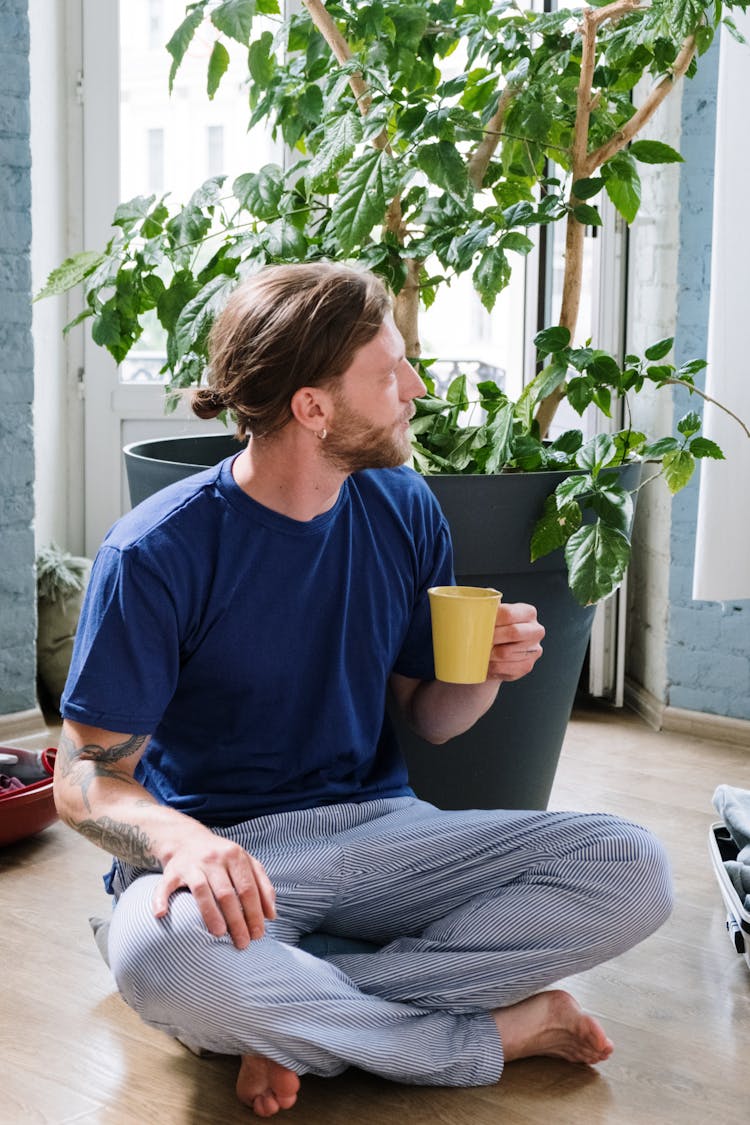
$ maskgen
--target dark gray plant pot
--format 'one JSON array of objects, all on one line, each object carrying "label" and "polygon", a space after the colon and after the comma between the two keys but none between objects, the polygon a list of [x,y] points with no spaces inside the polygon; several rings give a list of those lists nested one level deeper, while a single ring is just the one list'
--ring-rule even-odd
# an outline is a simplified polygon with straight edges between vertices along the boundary
[{"label": "dark gray plant pot", "polygon": [[[494,586],[503,592],[504,601],[534,604],[547,631],[543,656],[532,673],[517,683],[502,685],[495,705],[468,732],[437,748],[416,737],[394,713],[394,722],[408,762],[411,782],[419,796],[443,808],[546,808],[589,640],[595,607],[581,607],[570,592],[562,550],[531,564],[528,551],[533,527],[548,496],[566,473],[545,472],[473,476],[435,476],[426,478],[448,520],[454,544],[456,577],[459,584]],[[135,504],[158,489],[235,453],[239,445],[228,435],[204,435],[142,442],[126,447],[125,455],[131,499]],[[637,464],[620,469],[621,483],[631,490],[639,483],[642,466]]]},{"label": "dark gray plant pot", "polygon": [[[571,594],[562,549],[532,564],[529,560],[529,546],[533,528],[546,499],[567,473],[501,473],[495,476],[435,476],[426,478],[446,515],[454,543],[456,577],[458,584],[492,586],[502,591],[505,602],[525,602],[535,606],[546,631],[543,656],[530,674],[518,682],[502,684],[495,705],[467,732],[441,747],[429,746],[399,722],[399,737],[408,760],[412,784],[419,794],[442,808],[546,808],[587,650],[595,607],[582,607]],[[630,489],[637,487],[642,466],[635,464],[620,470],[621,484]]]},{"label": "dark gray plant pot", "polygon": [[220,433],[147,440],[126,445],[123,451],[131,503],[135,506],[158,490],[215,464],[239,451],[242,447],[235,438],[228,433]]}]

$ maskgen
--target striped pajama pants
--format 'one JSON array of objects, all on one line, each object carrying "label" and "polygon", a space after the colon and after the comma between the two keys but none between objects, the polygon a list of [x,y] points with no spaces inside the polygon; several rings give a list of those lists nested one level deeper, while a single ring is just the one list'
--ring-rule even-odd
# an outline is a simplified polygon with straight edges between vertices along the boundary
[{"label": "striped pajama pants", "polygon": [[[208,932],[189,891],[176,892],[166,919],[154,919],[150,900],[159,875],[140,873],[121,865],[109,938],[110,963],[122,995],[147,1023],[218,1053],[263,1055],[300,1074],[332,1076],[353,1065],[403,1083],[462,1086],[494,1084],[503,1069],[502,1045],[490,1010],[515,1003],[556,981],[621,953],[656,930],[671,909],[671,884],[663,848],[647,830],[609,815],[504,811],[443,812],[412,797],[401,797],[264,816],[217,832],[237,841],[262,862],[277,892],[277,919],[266,924],[266,935],[242,950]],[[315,931],[377,943],[376,952],[337,953],[323,959],[299,949],[299,940]]]}]

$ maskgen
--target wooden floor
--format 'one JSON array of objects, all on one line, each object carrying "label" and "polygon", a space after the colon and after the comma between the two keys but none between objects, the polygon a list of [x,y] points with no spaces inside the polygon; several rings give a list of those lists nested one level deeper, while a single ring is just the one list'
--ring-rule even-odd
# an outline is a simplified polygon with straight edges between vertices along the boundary
[{"label": "wooden floor", "polygon": [[[352,1070],[335,1080],[304,1079],[297,1108],[281,1116],[294,1125],[518,1125],[553,1122],[557,1125],[709,1125],[746,1125],[749,1112],[750,972],[725,935],[725,915],[706,849],[713,789],[722,782],[750,789],[750,751],[649,730],[636,716],[598,710],[575,713],[550,806],[612,811],[638,820],[658,832],[671,852],[678,904],[670,923],[636,950],[567,984],[585,1006],[600,1018],[617,1046],[611,1060],[595,1070],[547,1059],[511,1063],[499,1086],[473,1090],[424,1089],[398,1086]],[[257,1120],[234,1099],[235,1059],[197,1059],[174,1042],[143,1025],[121,1000],[90,936],[87,915],[107,912],[109,901],[99,881],[107,860],[98,850],[57,823],[33,840],[0,851],[0,944],[3,972],[0,1012],[1,1077],[0,1120],[4,1125],[77,1123],[83,1125],[226,1125]]]}]

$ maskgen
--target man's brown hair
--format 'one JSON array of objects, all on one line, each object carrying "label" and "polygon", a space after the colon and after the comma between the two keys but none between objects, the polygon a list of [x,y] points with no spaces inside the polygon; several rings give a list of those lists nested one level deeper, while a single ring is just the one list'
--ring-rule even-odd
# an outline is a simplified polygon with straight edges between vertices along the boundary
[{"label": "man's brown hair", "polygon": [[291,419],[290,399],[302,386],[322,386],[348,369],[356,352],[376,336],[390,308],[390,298],[384,284],[371,273],[332,263],[269,266],[239,285],[214,323],[209,340],[209,386],[193,392],[192,409],[201,418],[212,418],[227,409],[236,417],[238,439],[275,433]]}]

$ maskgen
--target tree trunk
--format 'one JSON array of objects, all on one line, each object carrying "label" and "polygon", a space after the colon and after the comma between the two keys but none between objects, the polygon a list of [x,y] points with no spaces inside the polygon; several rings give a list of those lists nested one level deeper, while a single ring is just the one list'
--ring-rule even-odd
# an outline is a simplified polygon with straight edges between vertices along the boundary
[{"label": "tree trunk", "polygon": [[419,278],[422,265],[421,261],[408,258],[406,262],[407,270],[407,279],[394,301],[394,320],[405,341],[406,354],[410,359],[418,358],[421,353],[418,325],[419,313]]},{"label": "tree trunk", "polygon": [[[559,325],[568,329],[572,340],[576,329],[579,312],[582,286],[585,226],[579,222],[571,211],[567,216],[566,227],[565,263],[561,309]],[[549,394],[539,405],[536,416],[542,438],[546,436],[559,404],[564,396],[565,388],[562,386]],[[577,201],[571,197],[570,203],[573,207]]]}]

